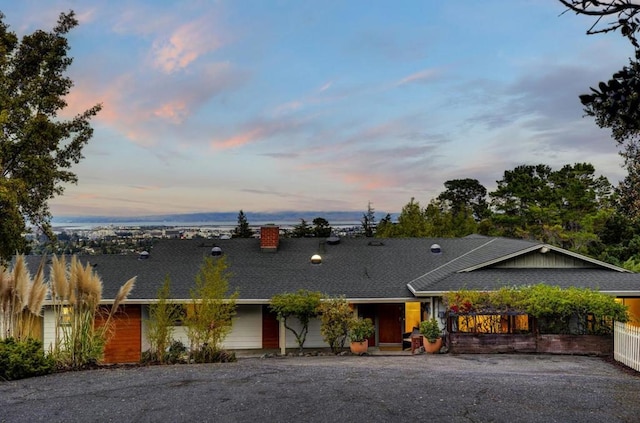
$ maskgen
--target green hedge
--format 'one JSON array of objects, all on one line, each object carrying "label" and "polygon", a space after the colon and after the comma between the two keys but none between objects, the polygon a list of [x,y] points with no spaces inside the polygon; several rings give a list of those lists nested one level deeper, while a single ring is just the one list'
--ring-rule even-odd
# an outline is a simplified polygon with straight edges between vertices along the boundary
[{"label": "green hedge", "polygon": [[13,380],[48,374],[53,372],[55,368],[55,364],[53,359],[44,353],[42,342],[34,339],[28,339],[24,341],[19,341],[13,338],[8,338],[4,340],[0,340],[0,380]]}]

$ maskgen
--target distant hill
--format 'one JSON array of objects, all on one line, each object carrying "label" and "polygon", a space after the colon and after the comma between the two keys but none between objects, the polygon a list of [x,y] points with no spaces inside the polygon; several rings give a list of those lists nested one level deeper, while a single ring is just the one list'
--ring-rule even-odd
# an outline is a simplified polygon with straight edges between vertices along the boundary
[{"label": "distant hill", "polygon": [[[65,224],[72,223],[76,224],[95,223],[115,224],[128,223],[134,223],[138,224],[163,222],[163,224],[170,225],[176,223],[197,223],[236,224],[238,212],[209,212],[205,213],[170,214],[162,215],[136,216],[74,216],[54,217],[52,224]],[[327,220],[330,224],[347,223],[360,224],[364,212],[352,211],[288,211],[268,213],[264,212],[246,212],[245,214],[250,225],[273,223],[285,223],[294,224],[299,223],[300,219],[304,219],[310,224],[316,217],[321,217]],[[376,213],[376,219],[380,221],[387,213]]]}]

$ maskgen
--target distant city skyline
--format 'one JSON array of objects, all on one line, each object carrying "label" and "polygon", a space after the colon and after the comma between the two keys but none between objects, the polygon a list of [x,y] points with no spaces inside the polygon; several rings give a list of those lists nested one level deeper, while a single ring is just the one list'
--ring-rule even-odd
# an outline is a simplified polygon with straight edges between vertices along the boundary
[{"label": "distant city skyline", "polygon": [[424,206],[444,189],[445,180],[475,177],[491,192],[505,171],[522,164],[544,163],[557,170],[566,163],[589,162],[614,185],[624,176],[618,151],[608,132],[598,128],[592,118],[585,118],[578,97],[628,63],[634,49],[620,34],[584,35],[593,20],[566,12],[557,0],[521,0],[368,2],[223,0],[212,2],[189,0],[179,2],[140,0],[109,2],[90,0],[21,1],[3,4],[4,22],[19,35],[53,28],[59,13],[74,9],[81,24],[68,35],[74,60],[69,73],[75,84],[62,117],[67,118],[99,102],[105,107],[92,122],[96,134],[84,151],[85,158],[73,169],[80,181],[49,203],[54,216],[143,216],[197,212],[276,212],[286,210],[365,211],[369,201],[378,212],[397,213],[413,197]]}]

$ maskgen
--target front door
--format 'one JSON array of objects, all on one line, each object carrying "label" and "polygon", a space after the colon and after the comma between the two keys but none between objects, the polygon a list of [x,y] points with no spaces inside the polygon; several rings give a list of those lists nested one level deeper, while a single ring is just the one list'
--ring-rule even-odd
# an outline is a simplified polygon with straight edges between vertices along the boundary
[{"label": "front door", "polygon": [[402,338],[404,322],[404,304],[400,303],[400,304],[378,304],[379,342],[381,346],[388,345],[402,345]]}]

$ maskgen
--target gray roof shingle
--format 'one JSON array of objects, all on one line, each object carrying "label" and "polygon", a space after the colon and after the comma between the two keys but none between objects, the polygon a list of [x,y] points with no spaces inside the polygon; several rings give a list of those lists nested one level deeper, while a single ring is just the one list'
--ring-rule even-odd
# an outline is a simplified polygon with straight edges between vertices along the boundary
[{"label": "gray roof shingle", "polygon": [[[89,261],[103,280],[103,298],[113,298],[122,284],[131,277],[137,276],[136,285],[129,297],[130,301],[153,301],[166,276],[171,277],[172,297],[178,299],[189,299],[196,275],[205,257],[209,256],[213,245],[220,246],[229,265],[231,291],[237,290],[241,301],[261,303],[266,301],[276,294],[304,289],[318,291],[331,296],[343,295],[349,299],[374,301],[412,299],[417,295],[461,289],[495,289],[505,285],[519,285],[545,282],[553,285],[589,287],[613,292],[628,291],[640,296],[640,275],[620,272],[613,268],[594,266],[590,269],[504,269],[481,266],[544,244],[529,241],[476,236],[464,238],[444,239],[422,238],[390,239],[346,238],[334,246],[316,238],[282,239],[276,253],[261,252],[259,239],[200,240],[162,240],[154,246],[148,259],[140,260],[137,255],[112,255],[80,256],[83,262]],[[322,255],[322,265],[310,264],[310,257],[316,253]],[[436,243],[443,249],[440,254],[430,253],[430,246]],[[32,268],[37,268],[39,257],[28,257]],[[470,267],[475,270],[461,273]]]}]

